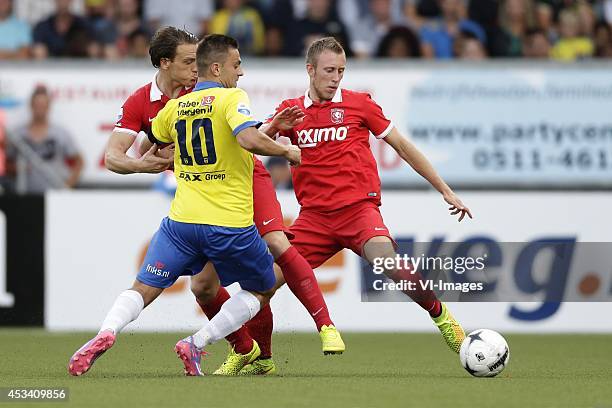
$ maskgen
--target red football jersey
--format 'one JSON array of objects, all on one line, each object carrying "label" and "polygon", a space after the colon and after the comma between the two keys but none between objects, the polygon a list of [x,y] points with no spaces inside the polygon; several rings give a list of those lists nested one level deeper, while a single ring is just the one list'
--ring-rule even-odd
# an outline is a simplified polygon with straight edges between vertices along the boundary
[{"label": "red football jersey", "polygon": [[283,132],[279,135],[289,137],[292,143],[302,149],[302,165],[292,168],[293,182],[296,195],[301,207],[321,211],[331,211],[363,201],[371,201],[380,206],[380,180],[375,160],[370,147],[370,132],[378,139],[382,139],[389,134],[393,127],[391,121],[385,117],[380,106],[373,101],[368,93],[339,89],[331,102],[315,103],[308,97],[308,92],[299,98],[284,100],[277,109],[276,113],[287,107],[298,105],[305,114],[304,121],[290,131]]},{"label": "red football jersey", "polygon": [[[125,132],[137,136],[140,131],[150,134],[151,123],[159,111],[163,108],[170,98],[163,94],[157,85],[155,76],[151,82],[139,88],[124,102],[115,125],[114,131]],[[184,88],[179,92],[179,97],[191,92],[192,88]]]},{"label": "red football jersey", "polygon": [[[151,123],[158,113],[166,104],[170,100],[159,88],[156,83],[156,74],[151,82],[139,88],[130,95],[123,105],[116,121],[114,131],[125,132],[137,136],[140,131],[151,134]],[[181,89],[177,98],[191,92],[193,87]],[[257,165],[264,166],[259,159],[253,156]]]}]

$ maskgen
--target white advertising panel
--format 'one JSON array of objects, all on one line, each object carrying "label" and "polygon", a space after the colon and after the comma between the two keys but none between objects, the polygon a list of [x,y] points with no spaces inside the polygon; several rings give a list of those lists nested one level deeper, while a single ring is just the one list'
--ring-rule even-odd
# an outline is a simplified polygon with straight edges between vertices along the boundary
[{"label": "white advertising panel", "polygon": [[[50,330],[93,330],[98,327],[117,295],[132,284],[147,244],[169,207],[170,199],[165,195],[154,192],[55,192],[47,194],[45,325]],[[385,192],[383,196],[382,214],[395,239],[428,242],[436,238],[451,242],[460,242],[476,237],[485,237],[494,242],[520,242],[526,245],[541,239],[570,238],[583,242],[610,242],[608,209],[612,207],[612,195],[601,193],[464,193],[461,198],[472,208],[475,218],[461,223],[446,214],[446,205],[437,193]],[[372,303],[362,302],[362,273],[359,258],[347,250],[316,271],[332,316],[339,328],[349,331],[431,331],[433,327],[426,313],[411,302]],[[468,329],[484,327],[507,331],[540,332],[582,332],[611,331],[612,327],[601,324],[600,316],[612,308],[610,303],[583,302],[550,305],[539,302],[452,303],[452,310]],[[205,321],[190,292],[187,278],[181,278],[177,284],[157,299],[130,328],[136,330],[159,331],[179,330],[190,331],[200,327]],[[309,331],[314,329],[313,323],[305,310],[287,289],[283,287],[272,301],[276,331]],[[298,208],[293,195],[286,192],[278,195],[288,221],[296,217]],[[609,298],[612,282],[609,270],[602,270],[598,276],[600,283],[595,290]],[[576,291],[576,280],[568,279],[564,291]]]},{"label": "white advertising panel", "polygon": [[[537,67],[487,65],[455,67],[412,65],[381,65],[355,64],[348,69],[343,82],[343,87],[370,92],[401,132],[410,136],[427,155],[445,179],[455,184],[504,186],[529,185],[575,186],[612,185],[612,124],[607,111],[612,102],[612,72],[607,66]],[[0,78],[0,108],[8,112],[9,125],[15,126],[27,119],[28,98],[34,86],[41,83],[47,85],[55,97],[52,120],[68,129],[77,141],[87,160],[82,180],[86,183],[133,184],[152,182],[156,176],[140,175],[130,178],[120,177],[105,170],[102,162],[104,147],[123,102],[137,88],[152,80],[155,70],[144,66],[33,66],[3,66]],[[244,64],[246,73],[239,83],[250,95],[254,117],[263,119],[272,113],[281,100],[301,96],[307,87],[308,78],[302,65],[294,63],[263,64],[246,60]],[[387,144],[373,139],[372,146],[384,185],[414,185],[423,183]]]}]

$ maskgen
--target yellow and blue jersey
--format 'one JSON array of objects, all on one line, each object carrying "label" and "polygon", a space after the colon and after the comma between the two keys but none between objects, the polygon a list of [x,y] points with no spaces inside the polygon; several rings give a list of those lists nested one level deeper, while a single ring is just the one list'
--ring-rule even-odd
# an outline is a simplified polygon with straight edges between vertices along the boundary
[{"label": "yellow and blue jersey", "polygon": [[249,99],[246,92],[238,88],[223,88],[221,84],[214,82],[202,82],[197,84],[192,92],[177,99],[170,100],[152,122],[152,134],[158,143],[175,143],[174,171],[177,182],[177,189],[168,218],[178,222],[213,225],[229,227],[246,227],[253,224],[253,206],[252,189],[254,164],[252,154],[242,148],[238,143],[235,137],[242,129],[259,124],[251,118]]}]

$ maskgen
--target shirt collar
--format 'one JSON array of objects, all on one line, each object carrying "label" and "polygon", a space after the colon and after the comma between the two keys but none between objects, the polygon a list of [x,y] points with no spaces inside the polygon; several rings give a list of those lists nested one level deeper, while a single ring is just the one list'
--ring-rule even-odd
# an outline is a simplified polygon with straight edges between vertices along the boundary
[{"label": "shirt collar", "polygon": [[161,90],[159,88],[156,82],[157,77],[157,73],[156,73],[153,78],[152,82],[151,83],[150,96],[150,100],[151,102],[160,101],[162,98],[163,94]]},{"label": "shirt collar", "polygon": [[[158,73],[156,73],[153,78],[151,84],[150,97],[150,101],[153,102],[162,100],[163,96],[164,96],[162,91],[159,88],[156,81]],[[185,90],[189,89],[188,87],[184,87]]]},{"label": "shirt collar", "polygon": [[[338,88],[331,101],[333,103],[341,103],[342,101],[342,95],[341,88]],[[307,89],[305,93],[304,104],[304,108],[308,108],[313,105],[313,102],[309,96],[309,89]]]},{"label": "shirt collar", "polygon": [[197,83],[194,88],[193,91],[198,91],[211,88],[219,87],[223,88],[224,87],[221,83],[213,81],[203,81]]}]

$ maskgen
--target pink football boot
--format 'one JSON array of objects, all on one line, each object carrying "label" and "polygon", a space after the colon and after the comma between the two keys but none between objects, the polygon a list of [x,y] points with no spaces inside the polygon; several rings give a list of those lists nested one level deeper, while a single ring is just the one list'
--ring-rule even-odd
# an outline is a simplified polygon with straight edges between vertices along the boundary
[{"label": "pink football boot", "polygon": [[189,336],[189,341],[185,340],[180,340],[175,346],[175,351],[180,359],[183,361],[184,367],[184,372],[186,376],[202,376],[203,374],[200,367],[202,355],[208,354],[206,352],[197,349],[193,342],[193,336]]},{"label": "pink football boot", "polygon": [[110,330],[106,330],[99,333],[74,353],[70,360],[68,367],[69,373],[74,376],[79,376],[86,373],[90,369],[97,358],[114,345],[116,337],[114,333]]}]

